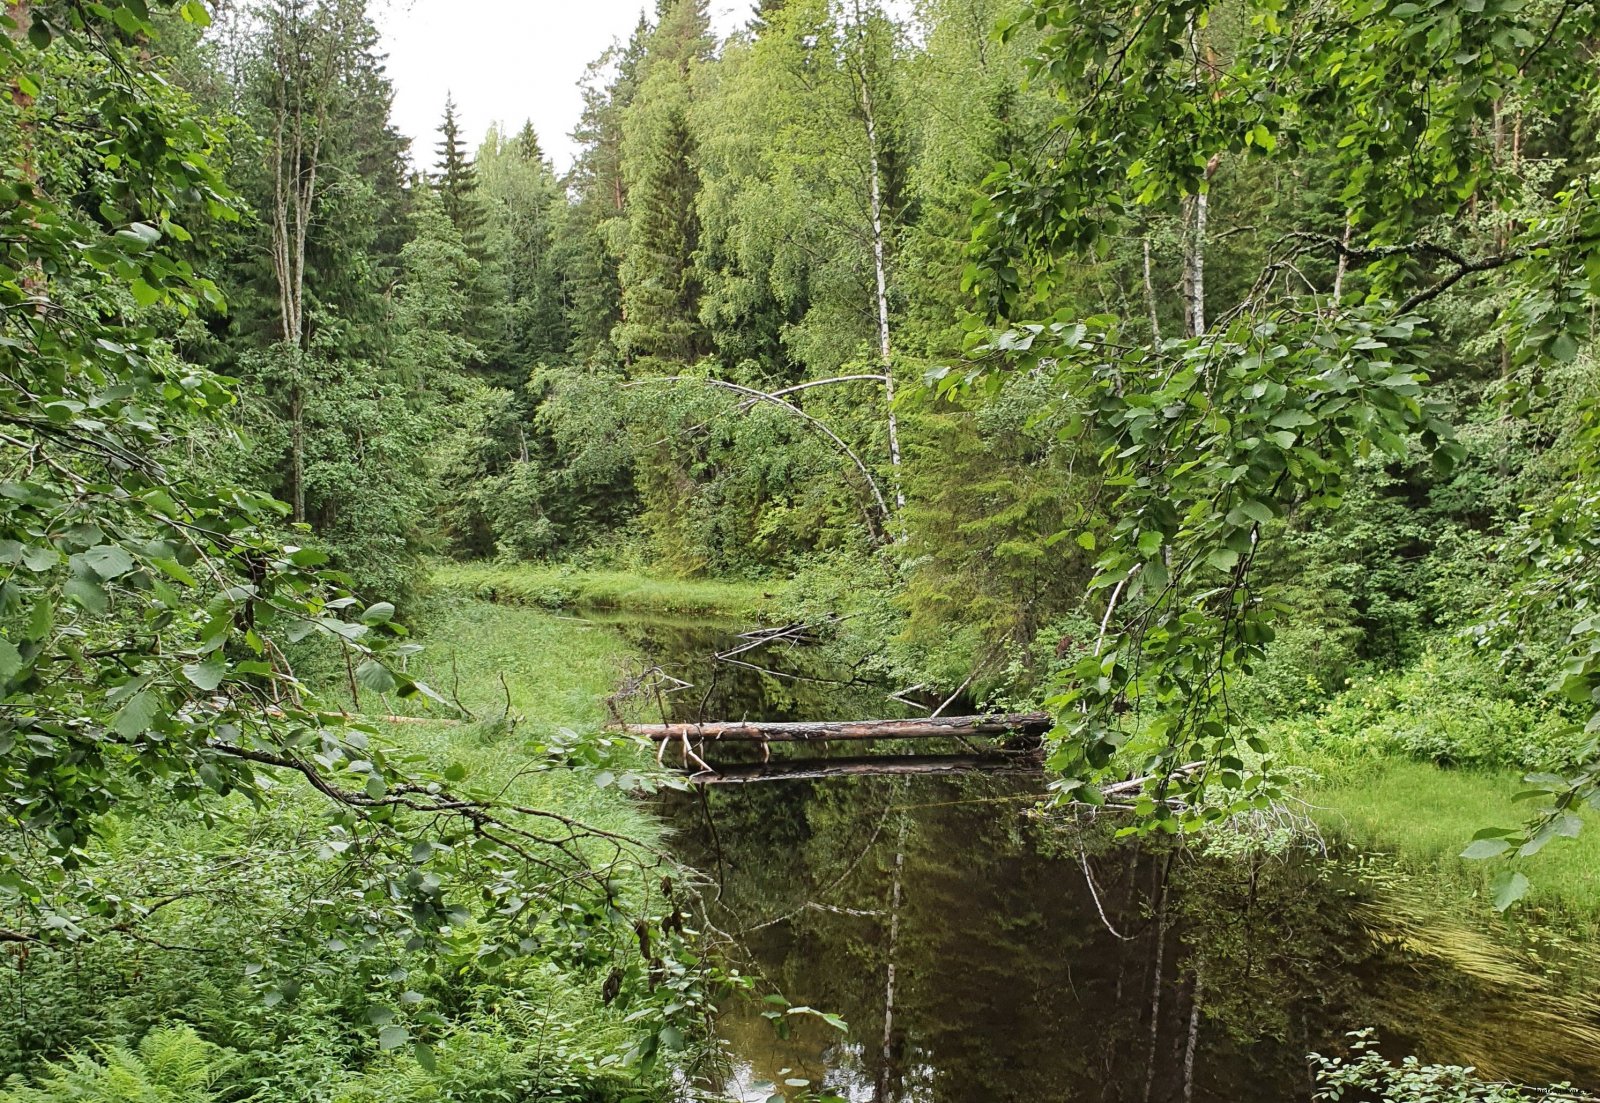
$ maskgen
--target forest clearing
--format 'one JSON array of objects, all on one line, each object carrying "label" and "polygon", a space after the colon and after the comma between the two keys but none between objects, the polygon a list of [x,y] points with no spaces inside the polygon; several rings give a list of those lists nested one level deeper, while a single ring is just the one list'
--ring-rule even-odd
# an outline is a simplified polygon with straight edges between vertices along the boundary
[{"label": "forest clearing", "polygon": [[[1600,1100],[1600,342],[1600,2],[1569,0],[761,0],[734,11],[691,0],[577,8],[499,0],[5,0],[0,29],[0,1103],[920,1103],[1052,1099],[1131,1103],[1553,1103]],[[407,112],[449,76],[493,103],[442,95],[425,134]]]}]

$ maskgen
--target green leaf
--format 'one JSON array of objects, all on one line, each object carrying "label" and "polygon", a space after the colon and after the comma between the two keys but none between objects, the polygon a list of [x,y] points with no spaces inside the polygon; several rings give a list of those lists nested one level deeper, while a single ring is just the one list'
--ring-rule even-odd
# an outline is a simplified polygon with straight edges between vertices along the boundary
[{"label": "green leaf", "polygon": [[1264,524],[1272,520],[1274,515],[1270,505],[1262,501],[1252,499],[1241,502],[1238,508],[1245,516],[1256,522]]},{"label": "green leaf", "polygon": [[150,561],[161,571],[178,582],[191,586],[195,586],[199,584],[192,573],[175,560],[168,558],[155,558]]},{"label": "green leaf", "polygon": [[1549,347],[1549,354],[1554,360],[1564,363],[1572,361],[1577,355],[1579,346],[1576,340],[1568,333],[1562,332],[1551,341]]},{"label": "green leaf", "polygon": [[362,686],[380,694],[394,691],[398,683],[393,674],[381,663],[374,659],[368,659],[356,669],[356,680]]},{"label": "green leaf", "polygon": [[112,726],[114,731],[127,738],[134,738],[148,731],[162,713],[162,701],[158,695],[149,691],[141,691],[133,696],[117,713]]},{"label": "green leaf", "polygon": [[414,1044],[413,1052],[419,1066],[428,1072],[436,1071],[436,1057],[432,1047],[425,1043],[420,1041]]},{"label": "green leaf", "polygon": [[1507,870],[1497,875],[1491,883],[1491,890],[1493,905],[1496,911],[1503,912],[1523,897],[1531,886],[1528,878],[1519,872]]},{"label": "green leaf", "polygon": [[1486,838],[1473,841],[1461,852],[1460,857],[1472,860],[1481,860],[1497,857],[1504,854],[1511,849],[1511,844],[1503,838]]},{"label": "green leaf", "polygon": [[22,562],[28,569],[37,573],[46,571],[58,566],[61,560],[59,552],[52,546],[31,545],[24,548],[22,555]]},{"label": "green leaf", "polygon": [[134,559],[125,549],[117,545],[102,544],[91,548],[83,553],[84,560],[102,579],[109,580],[125,575],[134,568]]},{"label": "green leaf", "polygon": [[393,1050],[405,1044],[409,1039],[409,1033],[405,1027],[397,1024],[391,1024],[380,1030],[378,1038],[380,1049],[386,1051]]},{"label": "green leaf", "polygon": [[23,668],[23,659],[17,647],[4,637],[0,637],[0,683],[9,682],[13,676]]},{"label": "green leaf", "polygon": [[162,291],[150,285],[143,278],[136,278],[130,282],[129,288],[136,302],[142,307],[151,307],[162,299]]},{"label": "green leaf", "polygon": [[372,624],[387,623],[394,617],[395,607],[391,602],[376,602],[361,613],[360,620],[366,624]]},{"label": "green leaf", "polygon": [[36,642],[44,640],[49,636],[54,626],[54,608],[49,598],[41,597],[36,604],[29,619],[26,635],[27,639]]},{"label": "green leaf", "polygon": [[1094,551],[1096,547],[1096,538],[1094,533],[1086,531],[1078,535],[1076,539],[1077,544],[1086,551]]},{"label": "green leaf", "polygon": [[108,594],[98,581],[87,577],[78,576],[70,579],[63,585],[63,593],[70,600],[92,613],[103,613],[109,608]]},{"label": "green leaf", "polygon": [[226,664],[220,659],[212,659],[205,662],[185,664],[182,669],[184,676],[199,689],[208,692],[215,690],[222,682],[226,673]]}]

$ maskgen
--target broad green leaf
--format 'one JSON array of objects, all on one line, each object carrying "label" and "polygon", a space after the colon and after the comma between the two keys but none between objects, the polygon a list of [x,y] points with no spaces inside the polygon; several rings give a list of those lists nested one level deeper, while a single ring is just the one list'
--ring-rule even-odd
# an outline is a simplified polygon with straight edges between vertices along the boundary
[{"label": "broad green leaf", "polygon": [[135,738],[150,729],[162,712],[162,702],[158,695],[145,689],[136,694],[118,711],[113,723],[113,729],[119,734],[129,738]]},{"label": "broad green leaf", "polygon": [[134,559],[125,549],[117,545],[102,544],[89,549],[83,553],[83,558],[88,564],[102,579],[109,580],[117,578],[131,571],[134,566]]},{"label": "broad green leaf", "polygon": [[84,576],[76,576],[67,580],[63,587],[63,592],[67,598],[92,613],[103,613],[109,608],[109,601],[107,593],[97,580]]},{"label": "broad green leaf", "polygon": [[1490,885],[1494,909],[1503,912],[1523,897],[1530,886],[1528,878],[1519,872],[1507,870],[1502,872],[1495,877]]},{"label": "broad green leaf", "polygon": [[212,692],[221,684],[226,674],[226,663],[220,659],[213,659],[200,663],[185,664],[182,669],[184,675],[190,682],[203,691]]},{"label": "broad green leaf", "polygon": [[380,662],[374,659],[368,659],[356,669],[356,678],[359,685],[379,693],[393,692],[397,685],[396,677]]},{"label": "broad green leaf", "polygon": [[24,662],[20,652],[17,647],[4,637],[0,637],[0,683],[7,682],[23,668]]}]

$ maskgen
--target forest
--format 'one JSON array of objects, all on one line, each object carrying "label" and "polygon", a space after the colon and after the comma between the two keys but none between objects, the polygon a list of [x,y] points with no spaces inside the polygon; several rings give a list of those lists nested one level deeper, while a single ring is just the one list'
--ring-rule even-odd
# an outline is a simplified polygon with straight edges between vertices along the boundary
[{"label": "forest", "polygon": [[[515,112],[475,144],[448,98],[430,142],[404,137],[371,0],[5,0],[0,29],[0,1103],[1014,1100],[1594,1100],[1600,1071],[1600,3],[1577,0],[762,0],[720,35],[705,0],[656,0],[586,69],[570,167]],[[711,786],[705,748],[630,736],[630,721],[829,722],[1046,713],[1038,746],[1005,747],[1006,771],[958,771],[885,741],[847,777]],[[955,738],[944,750],[980,766],[1002,754]]]}]

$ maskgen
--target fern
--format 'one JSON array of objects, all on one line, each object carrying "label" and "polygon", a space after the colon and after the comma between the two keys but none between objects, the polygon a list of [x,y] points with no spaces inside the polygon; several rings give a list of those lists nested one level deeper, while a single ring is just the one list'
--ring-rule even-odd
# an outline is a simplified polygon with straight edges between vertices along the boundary
[{"label": "fern", "polygon": [[229,1052],[203,1040],[189,1027],[153,1029],[141,1042],[136,1052],[120,1045],[104,1049],[98,1058],[82,1052],[50,1065],[35,1087],[15,1081],[0,1092],[0,1103],[213,1103],[217,1096],[212,1087],[232,1063]]}]

